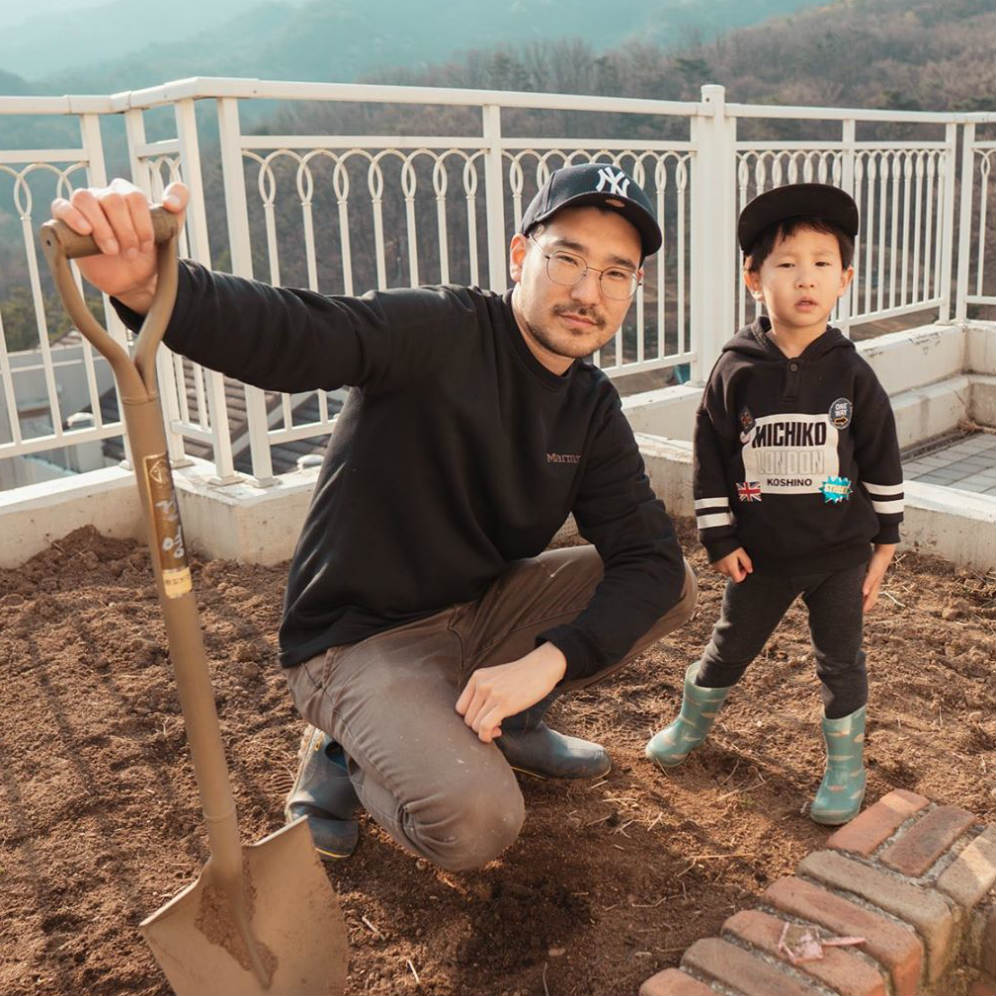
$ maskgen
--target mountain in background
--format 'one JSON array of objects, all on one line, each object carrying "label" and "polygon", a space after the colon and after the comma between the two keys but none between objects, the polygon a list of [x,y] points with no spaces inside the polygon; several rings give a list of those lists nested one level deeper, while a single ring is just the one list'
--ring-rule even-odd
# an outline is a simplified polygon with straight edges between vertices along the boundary
[{"label": "mountain in background", "polygon": [[[52,0],[31,14],[26,11],[36,5],[24,3],[25,20],[11,24],[14,19],[8,11],[4,18],[5,25],[0,32],[0,69],[37,82],[47,78],[73,75],[85,80],[91,74],[96,78],[124,57],[141,50],[157,62],[182,54],[193,39],[200,35],[213,38],[216,46],[223,47],[229,23],[238,21],[248,4],[243,0],[171,0],[170,4],[156,7],[143,0],[95,0],[91,5],[74,9],[61,9]],[[293,0],[283,0],[278,6],[291,18],[298,7]],[[47,86],[35,93],[55,92]],[[103,88],[95,90],[87,87],[86,92],[106,92]]]},{"label": "mountain in background", "polygon": [[[568,31],[550,39],[524,37],[503,44],[478,29],[473,42],[454,56],[452,47],[437,63],[392,66],[361,74],[368,82],[605,95],[698,101],[702,83],[724,84],[730,102],[947,111],[993,110],[996,76],[992,47],[996,18],[993,0],[836,0],[706,40],[691,36],[681,49],[662,45],[641,36],[610,45],[607,34],[589,42],[573,33],[586,20],[573,17]],[[470,134],[481,125],[476,109],[295,101],[275,108],[276,101],[241,101],[240,114],[246,131],[309,134]],[[622,132],[633,140],[687,138],[687,119],[665,115],[588,115],[570,112],[507,109],[501,118],[506,134],[596,138]],[[12,179],[0,172],[0,306],[8,343],[32,343],[36,334],[18,214],[12,196]],[[0,141],[6,149],[70,148],[79,142],[79,123],[73,115],[11,115],[0,119]],[[215,266],[226,267],[224,207],[216,127],[212,124],[213,102],[203,101],[202,168]],[[316,29],[313,45],[281,26],[282,6],[254,9],[236,22],[249,34],[257,18],[273,17],[272,52],[284,58],[298,46],[301,72],[277,70],[277,63],[225,71],[302,78],[324,46]],[[811,121],[763,119],[741,123],[742,135],[755,139],[833,138],[840,125],[820,129]],[[127,153],[120,116],[105,122],[105,152],[110,172],[127,171]],[[82,87],[99,94],[183,76],[174,64],[143,79]],[[170,108],[160,108],[145,114],[149,138],[175,135]],[[0,72],[0,93],[39,93],[37,85],[9,72]],[[344,0],[337,8],[323,5],[325,15],[364,16]],[[241,45],[232,27],[225,56],[234,58]],[[550,0],[520,0],[520,9],[550,8]],[[403,230],[405,221],[395,216],[384,219],[387,230]],[[307,9],[301,11],[300,30],[317,25]],[[186,52],[185,47],[163,46],[151,51],[166,55]],[[393,24],[391,37],[408,44],[409,34]],[[341,52],[349,52],[355,32],[346,32]],[[593,12],[594,0],[579,0],[577,9]],[[35,199],[43,204],[53,193],[35,189]],[[618,0],[613,11],[630,11],[629,0]],[[317,189],[315,198],[332,197],[331,187]],[[69,86],[56,92],[81,92],[81,87]],[[358,250],[356,258],[374,258]]]},{"label": "mountain in background", "polygon": [[662,46],[643,37],[603,51],[570,37],[551,43],[490,46],[464,52],[460,57],[419,70],[399,68],[370,75],[371,82],[424,86],[513,90],[698,101],[702,84],[723,84],[728,102],[937,111],[996,111],[996,63],[992,54],[996,31],[995,0],[835,0],[674,49]]},{"label": "mountain in background", "polygon": [[513,0],[498,5],[490,0],[440,0],[432,4],[400,0],[313,0],[307,3],[277,2],[249,6],[242,0],[175,0],[151,16],[147,4],[117,0],[91,10],[60,14],[55,32],[51,15],[4,31],[0,40],[0,69],[33,80],[35,93],[107,93],[144,87],[190,76],[238,76],[251,78],[349,82],[376,71],[426,68],[470,48],[577,37],[599,51],[637,39],[670,49],[710,39],[735,27],[755,23],[813,5],[816,0],[698,0],[665,0],[651,7],[645,0]]}]

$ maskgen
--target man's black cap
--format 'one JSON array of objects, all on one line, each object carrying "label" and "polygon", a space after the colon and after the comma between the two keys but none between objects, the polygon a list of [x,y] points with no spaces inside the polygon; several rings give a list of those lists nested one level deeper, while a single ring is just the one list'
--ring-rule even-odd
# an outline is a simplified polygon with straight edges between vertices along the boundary
[{"label": "man's black cap", "polygon": [[739,217],[737,233],[740,247],[747,256],[762,232],[770,226],[798,217],[814,218],[833,223],[853,239],[857,235],[859,223],[858,206],[845,191],[832,185],[817,183],[800,183],[777,187],[760,195],[746,205]]},{"label": "man's black cap", "polygon": [[560,209],[569,206],[597,205],[617,212],[627,219],[639,232],[644,259],[657,251],[662,243],[662,235],[650,199],[628,173],[613,164],[595,162],[566,166],[553,172],[528,206],[522,218],[521,231],[525,236],[538,224],[547,220]]}]

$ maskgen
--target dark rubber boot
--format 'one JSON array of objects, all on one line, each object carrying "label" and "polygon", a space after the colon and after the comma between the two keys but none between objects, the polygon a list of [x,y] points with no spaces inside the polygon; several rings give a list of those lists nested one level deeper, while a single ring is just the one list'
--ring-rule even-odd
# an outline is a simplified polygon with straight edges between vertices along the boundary
[{"label": "dark rubber boot", "polygon": [[604,776],[611,768],[611,759],[602,745],[555,732],[543,722],[543,717],[558,694],[552,693],[526,710],[501,722],[502,734],[495,742],[513,769],[542,778],[583,779]]},{"label": "dark rubber boot", "polygon": [[351,855],[357,844],[359,831],[357,821],[352,817],[359,802],[348,775],[345,755],[340,745],[336,744],[321,730],[309,726],[305,729],[298,755],[299,765],[294,785],[285,802],[285,817],[288,823],[302,816],[306,817],[318,853],[323,860],[343,859]]}]

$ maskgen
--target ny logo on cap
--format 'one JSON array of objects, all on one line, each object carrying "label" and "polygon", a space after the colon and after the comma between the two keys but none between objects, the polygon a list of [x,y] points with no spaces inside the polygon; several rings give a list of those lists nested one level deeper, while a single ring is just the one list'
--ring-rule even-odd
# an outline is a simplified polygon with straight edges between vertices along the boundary
[{"label": "ny logo on cap", "polygon": [[622,197],[627,197],[627,191],[630,180],[623,171],[613,172],[612,167],[604,167],[599,170],[598,175],[599,181],[595,189],[600,192],[608,184],[610,194],[616,194]]}]

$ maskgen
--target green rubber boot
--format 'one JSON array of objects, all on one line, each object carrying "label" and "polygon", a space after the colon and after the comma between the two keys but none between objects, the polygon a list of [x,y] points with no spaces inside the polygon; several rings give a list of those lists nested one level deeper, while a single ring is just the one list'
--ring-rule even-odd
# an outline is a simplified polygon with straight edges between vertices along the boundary
[{"label": "green rubber boot", "polygon": [[682,706],[678,717],[649,741],[645,750],[646,756],[662,768],[676,767],[684,761],[691,750],[703,742],[711,729],[732,685],[721,688],[706,688],[695,685],[694,680],[699,666],[695,662],[686,669]]},{"label": "green rubber boot", "polygon": [[822,728],[827,750],[827,766],[822,782],[810,808],[810,817],[816,823],[832,826],[844,824],[856,816],[860,811],[866,787],[866,774],[863,763],[863,753],[866,713],[866,706],[838,719],[823,719]]}]

